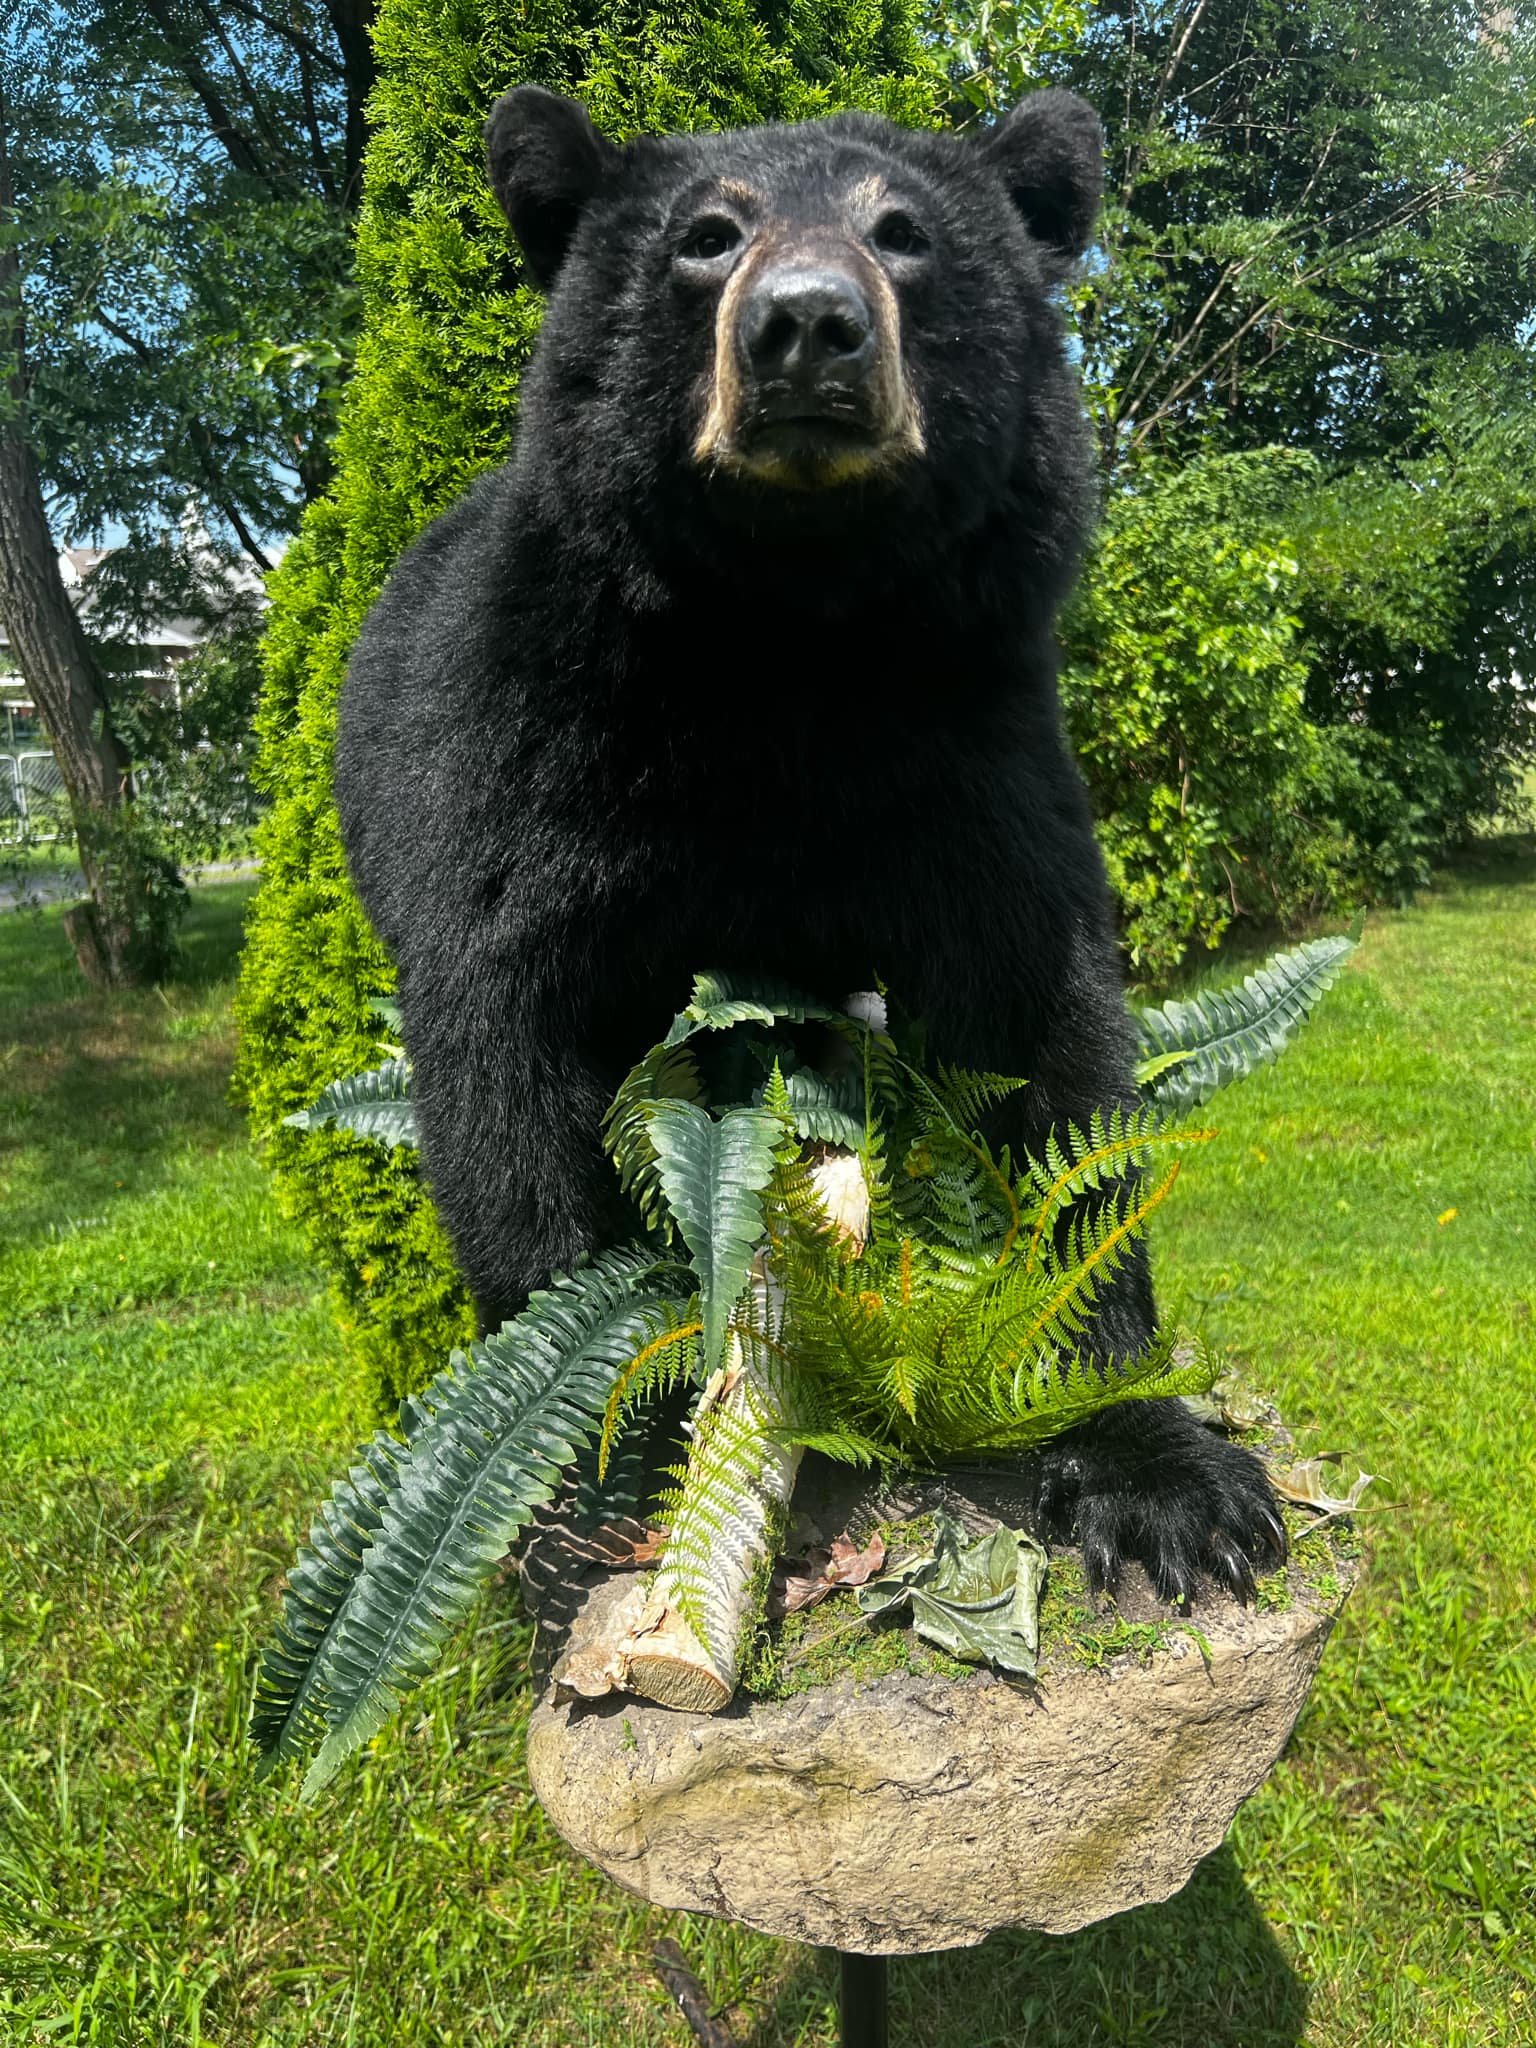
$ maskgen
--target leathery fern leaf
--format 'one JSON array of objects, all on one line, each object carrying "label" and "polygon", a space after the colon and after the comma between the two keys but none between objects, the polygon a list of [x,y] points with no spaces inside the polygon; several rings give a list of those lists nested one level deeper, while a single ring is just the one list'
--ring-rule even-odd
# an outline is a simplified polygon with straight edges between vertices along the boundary
[{"label": "leathery fern leaf", "polygon": [[256,1778],[263,1779],[284,1760],[312,1752],[325,1734],[325,1697],[319,1678],[341,1610],[361,1568],[362,1559],[382,1521],[385,1504],[398,1485],[402,1444],[384,1430],[357,1451],[358,1463],[338,1481],[312,1525],[307,1545],[289,1574],[275,1636],[262,1650],[249,1726],[250,1739],[258,1751]]},{"label": "leathery fern leaf", "polygon": [[392,1146],[417,1144],[418,1139],[411,1099],[411,1069],[405,1057],[394,1057],[375,1068],[329,1084],[310,1107],[284,1117],[283,1124],[307,1131],[316,1131],[331,1125],[357,1135],[377,1139]]},{"label": "leathery fern leaf", "polygon": [[804,1141],[840,1146],[857,1152],[864,1140],[863,1090],[859,1078],[849,1074],[826,1077],[807,1067],[794,1068],[784,1080],[789,1118],[797,1135]]},{"label": "leathery fern leaf", "polygon": [[689,1005],[675,1017],[663,1044],[671,1048],[700,1030],[724,1030],[744,1021],[769,1025],[781,1019],[791,1022],[823,1021],[837,1023],[847,1022],[845,1016],[788,985],[770,981],[745,981],[723,973],[709,972],[696,976]]},{"label": "leathery fern leaf", "polygon": [[386,1723],[405,1694],[432,1669],[444,1640],[494,1573],[510,1542],[554,1493],[579,1446],[594,1435],[616,1373],[652,1333],[660,1284],[649,1252],[635,1248],[609,1252],[532,1297],[526,1311],[453,1363],[417,1405],[411,1441],[394,1452],[395,1482],[378,1504],[379,1518],[318,1654],[314,1691],[324,1702],[325,1738],[304,1782],[302,1797],[313,1797],[346,1758]]},{"label": "leathery fern leaf", "polygon": [[648,1133],[658,1156],[657,1171],[668,1208],[691,1255],[699,1283],[705,1365],[712,1369],[722,1358],[727,1317],[742,1291],[765,1232],[763,1195],[774,1173],[776,1151],[785,1136],[782,1121],[771,1110],[732,1109],[716,1120],[693,1104],[672,1099],[649,1106]]},{"label": "leathery fern leaf", "polygon": [[693,1053],[686,1046],[656,1045],[629,1073],[604,1118],[604,1143],[617,1168],[621,1187],[634,1201],[647,1227],[671,1236],[672,1223],[662,1191],[655,1148],[650,1135],[650,1114],[657,1101],[673,1099],[703,1104],[704,1090]]},{"label": "leathery fern leaf", "polygon": [[1333,982],[1359,940],[1359,922],[1349,932],[1309,942],[1296,949],[1276,954],[1241,982],[1137,1011],[1143,1061],[1158,1061],[1171,1054],[1184,1055],[1144,1084],[1145,1098],[1167,1112],[1184,1113],[1206,1101],[1219,1088],[1277,1057]]}]

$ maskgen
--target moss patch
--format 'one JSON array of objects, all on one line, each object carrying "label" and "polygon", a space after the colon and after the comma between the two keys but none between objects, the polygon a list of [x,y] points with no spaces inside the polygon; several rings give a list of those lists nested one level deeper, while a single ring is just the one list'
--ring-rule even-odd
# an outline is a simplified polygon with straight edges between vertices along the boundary
[{"label": "moss patch", "polygon": [[[743,1650],[741,1691],[757,1700],[782,1700],[850,1677],[858,1685],[898,1673],[960,1679],[984,1667],[959,1661],[925,1642],[912,1628],[891,1620],[863,1621],[849,1590],[780,1620],[759,1622]],[[1198,1613],[1189,1621],[1171,1612],[1148,1620],[1131,1620],[1111,1603],[1096,1611],[1090,1604],[1083,1566],[1075,1552],[1053,1553],[1040,1608],[1040,1675],[1048,1681],[1051,1669],[1071,1665],[1099,1668],[1125,1656],[1145,1662],[1181,1634],[1204,1648]],[[1291,1546],[1288,1564],[1258,1580],[1256,1605],[1260,1612],[1286,1612],[1303,1597],[1328,1606],[1340,1599],[1344,1581],[1341,1568],[1360,1556],[1360,1539],[1347,1523],[1318,1524],[1304,1510],[1284,1509]],[[893,1563],[931,1543],[934,1517],[927,1513],[908,1522],[886,1522],[878,1527]]]},{"label": "moss patch", "polygon": [[1286,1564],[1257,1580],[1256,1604],[1260,1612],[1287,1612],[1301,1594],[1308,1593],[1324,1604],[1336,1603],[1342,1592],[1341,1567],[1357,1561],[1362,1553],[1359,1535],[1348,1521],[1320,1523],[1304,1510],[1286,1505],[1283,1510],[1291,1548]]}]

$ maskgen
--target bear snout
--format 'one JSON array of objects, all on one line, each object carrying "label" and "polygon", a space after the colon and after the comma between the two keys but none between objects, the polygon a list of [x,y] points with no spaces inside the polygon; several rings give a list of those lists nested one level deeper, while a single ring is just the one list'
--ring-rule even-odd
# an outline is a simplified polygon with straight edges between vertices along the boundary
[{"label": "bear snout", "polygon": [[879,349],[874,315],[858,280],[848,272],[820,264],[779,264],[760,273],[744,300],[739,318],[738,343],[759,389],[783,390],[791,403],[804,403],[811,414],[817,413],[820,394],[830,387],[832,392],[856,391],[870,379]]},{"label": "bear snout", "polygon": [[903,371],[899,307],[887,281],[854,247],[820,236],[760,248],[729,285],[718,307],[714,375],[705,425],[694,450],[699,460],[765,482],[805,489],[847,482],[923,452],[922,435]]}]

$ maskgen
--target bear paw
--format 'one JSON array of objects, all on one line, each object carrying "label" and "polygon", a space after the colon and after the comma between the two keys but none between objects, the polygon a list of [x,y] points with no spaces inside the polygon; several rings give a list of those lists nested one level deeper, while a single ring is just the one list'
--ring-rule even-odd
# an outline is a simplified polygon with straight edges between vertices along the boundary
[{"label": "bear paw", "polygon": [[1284,1562],[1289,1547],[1277,1500],[1259,1458],[1207,1429],[1179,1401],[1167,1397],[1124,1402],[1058,1438],[1043,1454],[1036,1518],[1042,1537],[1079,1537],[1091,1593],[1113,1590],[1126,1560],[1142,1563],[1160,1599],[1187,1607],[1202,1573],[1244,1605],[1255,1596],[1255,1574]]}]

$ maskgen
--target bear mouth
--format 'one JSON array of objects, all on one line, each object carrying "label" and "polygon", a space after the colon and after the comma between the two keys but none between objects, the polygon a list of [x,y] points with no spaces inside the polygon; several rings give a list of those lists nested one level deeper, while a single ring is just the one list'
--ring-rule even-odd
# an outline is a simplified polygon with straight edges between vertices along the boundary
[{"label": "bear mouth", "polygon": [[799,450],[812,455],[819,450],[841,453],[853,448],[874,446],[877,437],[864,422],[819,412],[774,414],[754,422],[744,438],[750,450],[783,455]]},{"label": "bear mouth", "polygon": [[741,468],[762,481],[809,485],[854,479],[879,461],[884,438],[870,422],[844,407],[834,410],[801,400],[798,405],[782,404],[758,409],[737,435]]}]

